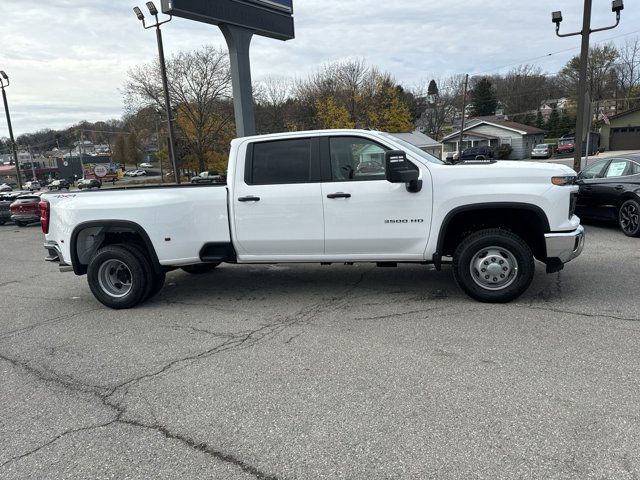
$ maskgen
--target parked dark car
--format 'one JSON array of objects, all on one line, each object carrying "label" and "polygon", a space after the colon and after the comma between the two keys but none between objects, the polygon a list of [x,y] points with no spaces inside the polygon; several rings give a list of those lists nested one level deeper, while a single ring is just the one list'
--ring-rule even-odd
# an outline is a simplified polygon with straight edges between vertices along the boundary
[{"label": "parked dark car", "polygon": [[82,179],[77,182],[77,186],[80,190],[84,189],[101,188],[102,184],[101,180],[95,179]]},{"label": "parked dark car", "polygon": [[50,190],[62,190],[64,189],[69,190],[71,186],[71,185],[68,181],[64,179],[59,179],[61,180],[55,180],[51,182],[48,186],[49,191]]},{"label": "parked dark car", "polygon": [[0,193],[0,225],[3,225],[7,222],[11,220],[11,216],[10,206],[19,196],[30,193],[23,191],[13,191],[9,192],[4,192]]},{"label": "parked dark car", "polygon": [[460,161],[469,160],[474,160],[480,157],[484,157],[484,159],[494,159],[494,153],[492,148],[488,146],[479,146],[466,149],[461,153]]},{"label": "parked dark car", "polygon": [[580,187],[576,208],[576,214],[581,217],[605,220],[615,220],[625,235],[633,237],[640,237],[640,155],[626,158],[610,158],[597,161],[584,169],[578,176],[576,182]]},{"label": "parked dark car", "polygon": [[224,178],[219,172],[215,171],[206,171],[199,174],[198,176],[191,178],[191,184],[205,184],[224,183]]},{"label": "parked dark car", "polygon": [[10,206],[11,219],[18,227],[23,227],[31,223],[40,222],[40,195],[31,195],[27,194],[18,197]]}]

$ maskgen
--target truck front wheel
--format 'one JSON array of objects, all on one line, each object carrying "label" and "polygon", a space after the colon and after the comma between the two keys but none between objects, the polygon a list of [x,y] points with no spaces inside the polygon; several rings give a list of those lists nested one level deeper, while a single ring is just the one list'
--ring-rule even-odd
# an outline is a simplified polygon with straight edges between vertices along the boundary
[{"label": "truck front wheel", "polygon": [[119,245],[109,245],[99,250],[90,262],[88,266],[87,274],[89,286],[96,299],[106,306],[113,309],[126,309],[131,308],[143,301],[148,293],[148,285],[150,281],[146,265],[131,250]]},{"label": "truck front wheel", "polygon": [[535,270],[534,258],[530,248],[520,237],[510,232],[499,229],[488,229],[473,233],[462,241],[456,250],[453,260],[454,275],[457,283],[467,294],[478,301],[492,303],[505,303],[514,300],[527,290],[532,281]]}]

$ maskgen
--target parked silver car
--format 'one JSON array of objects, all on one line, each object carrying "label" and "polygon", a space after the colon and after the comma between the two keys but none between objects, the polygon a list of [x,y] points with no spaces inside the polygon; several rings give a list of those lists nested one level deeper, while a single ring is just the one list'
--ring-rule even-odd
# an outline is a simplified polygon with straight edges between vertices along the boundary
[{"label": "parked silver car", "polygon": [[537,144],[533,149],[531,153],[531,158],[543,158],[547,159],[551,158],[552,154],[552,149],[551,145],[547,144]]}]

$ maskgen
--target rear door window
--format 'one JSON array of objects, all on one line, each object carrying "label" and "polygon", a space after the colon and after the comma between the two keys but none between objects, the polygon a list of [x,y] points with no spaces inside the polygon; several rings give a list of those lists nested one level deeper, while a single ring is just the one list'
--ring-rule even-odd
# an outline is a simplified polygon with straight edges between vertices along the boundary
[{"label": "rear door window", "polygon": [[311,181],[311,139],[304,138],[266,142],[253,143],[252,154],[247,161],[245,181],[248,185],[265,185],[284,184],[307,183]]},{"label": "rear door window", "polygon": [[630,163],[626,160],[612,160],[607,170],[606,175],[607,178],[618,177],[622,176],[627,175],[627,171]]}]

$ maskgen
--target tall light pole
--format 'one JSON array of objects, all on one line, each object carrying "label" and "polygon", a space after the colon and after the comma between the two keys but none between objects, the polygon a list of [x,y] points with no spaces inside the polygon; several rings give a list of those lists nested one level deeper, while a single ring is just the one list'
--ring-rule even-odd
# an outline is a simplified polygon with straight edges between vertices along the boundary
[{"label": "tall light pole", "polygon": [[612,10],[616,15],[616,21],[615,25],[596,29],[591,29],[592,0],[585,0],[584,4],[583,21],[582,31],[565,34],[560,34],[560,25],[563,20],[561,11],[552,12],[552,22],[556,24],[556,34],[560,37],[565,37],[581,35],[582,39],[580,63],[579,76],[577,115],[574,160],[574,170],[579,171],[582,169],[582,153],[585,137],[589,132],[585,132],[588,127],[587,116],[590,109],[585,101],[587,93],[587,72],[589,52],[590,34],[593,33],[612,29],[617,27],[620,22],[620,13],[624,8],[623,0],[613,0],[612,5]]},{"label": "tall light pole", "polygon": [[153,2],[149,0],[146,5],[151,15],[155,17],[155,24],[151,25],[146,25],[144,15],[139,7],[134,7],[134,12],[143,25],[144,29],[156,28],[160,67],[165,100],[165,106],[168,119],[169,143],[169,154],[173,167],[176,184],[180,184],[180,178],[177,167],[175,152],[175,139],[172,114],[165,59],[162,36],[160,26],[172,20],[172,16],[167,20],[160,22],[158,16],[158,11]]},{"label": "tall light pole", "polygon": [[18,187],[21,191],[22,187],[22,181],[17,153],[16,145],[13,132],[12,127],[5,88],[9,86],[10,82],[8,76],[4,71],[0,71],[0,88],[1,86],[5,110],[10,139],[12,147],[12,151],[16,168]]}]

